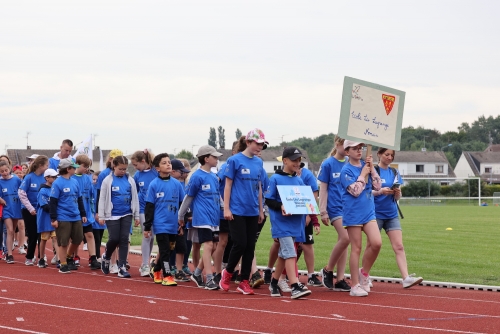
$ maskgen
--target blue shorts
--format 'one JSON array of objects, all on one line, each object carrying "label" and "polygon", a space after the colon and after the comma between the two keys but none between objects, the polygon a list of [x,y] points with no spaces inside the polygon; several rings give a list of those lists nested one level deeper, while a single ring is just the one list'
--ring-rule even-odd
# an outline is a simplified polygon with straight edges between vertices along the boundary
[{"label": "blue shorts", "polygon": [[290,236],[291,237],[286,237],[278,238],[280,245],[278,256],[281,258],[285,259],[294,258],[297,256],[296,254],[294,242],[294,238]]},{"label": "blue shorts", "polygon": [[400,222],[398,217],[390,219],[381,219],[377,218],[376,220],[379,228],[379,230],[385,229],[386,233],[392,230],[402,230]]}]

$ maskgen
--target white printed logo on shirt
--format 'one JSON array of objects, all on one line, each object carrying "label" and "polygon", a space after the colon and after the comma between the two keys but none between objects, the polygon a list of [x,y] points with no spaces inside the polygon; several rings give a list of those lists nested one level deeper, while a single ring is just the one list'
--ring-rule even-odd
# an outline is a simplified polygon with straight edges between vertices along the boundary
[{"label": "white printed logo on shirt", "polygon": [[9,190],[7,188],[3,188],[2,191],[2,192],[6,192]]},{"label": "white printed logo on shirt", "polygon": [[160,193],[156,193],[156,197],[159,198],[164,197],[164,192],[158,192]]},{"label": "white printed logo on shirt", "polygon": [[339,178],[340,177],[340,173],[333,173],[333,178]]},{"label": "white printed logo on shirt", "polygon": [[241,172],[243,174],[250,174],[250,169],[242,169]]},{"label": "white printed logo on shirt", "polygon": [[66,192],[70,192],[70,188],[63,188],[63,192],[68,193]]},{"label": "white printed logo on shirt", "polygon": [[202,190],[210,190],[210,184],[205,184],[207,185],[202,185]]},{"label": "white printed logo on shirt", "polygon": [[142,187],[144,186],[144,182],[142,181],[143,182],[139,182],[139,186]]},{"label": "white printed logo on shirt", "polygon": [[120,189],[118,186],[116,187],[112,187],[112,191],[119,191]]},{"label": "white printed logo on shirt", "polygon": [[29,186],[32,188],[36,188],[37,186],[37,184],[33,183]]},{"label": "white printed logo on shirt", "polygon": [[385,179],[381,179],[381,183],[384,184],[382,183],[386,183]]}]

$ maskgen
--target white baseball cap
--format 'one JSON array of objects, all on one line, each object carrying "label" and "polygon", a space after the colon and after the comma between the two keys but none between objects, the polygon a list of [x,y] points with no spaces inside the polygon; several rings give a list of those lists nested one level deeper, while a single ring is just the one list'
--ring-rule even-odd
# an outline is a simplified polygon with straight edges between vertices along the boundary
[{"label": "white baseball cap", "polygon": [[355,147],[361,144],[364,144],[360,142],[356,142],[349,140],[345,140],[343,145],[344,149],[347,149],[349,147]]},{"label": "white baseball cap", "polygon": [[44,173],[44,177],[48,177],[49,176],[54,177],[60,175],[53,169],[46,169]]}]

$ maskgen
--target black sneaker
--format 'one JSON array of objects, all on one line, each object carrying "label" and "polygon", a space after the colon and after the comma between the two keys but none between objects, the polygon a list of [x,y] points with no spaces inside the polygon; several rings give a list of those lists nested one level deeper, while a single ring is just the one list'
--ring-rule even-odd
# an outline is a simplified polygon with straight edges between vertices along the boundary
[{"label": "black sneaker", "polygon": [[219,285],[216,283],[215,282],[213,278],[209,280],[205,285],[205,289],[210,290],[217,290],[219,289]]},{"label": "black sneaker", "polygon": [[351,288],[347,282],[346,282],[344,278],[343,280],[337,281],[333,290],[336,291],[346,292],[350,292]]},{"label": "black sneaker", "polygon": [[307,285],[312,286],[313,286],[317,287],[322,286],[322,282],[318,279],[316,274],[312,274],[310,278],[308,278],[308,280]]},{"label": "black sneaker", "polygon": [[65,265],[60,265],[59,272],[59,273],[68,274],[70,273],[70,270],[67,264]]},{"label": "black sneaker", "polygon": [[14,258],[13,255],[8,255],[6,259],[7,264],[14,264],[15,260],[14,262]]},{"label": "black sneaker", "polygon": [[264,285],[264,280],[261,276],[259,272],[260,271],[256,271],[251,277],[249,284],[253,289],[260,287],[263,283]]},{"label": "black sneaker", "polygon": [[241,277],[239,274],[239,270],[235,270],[232,275],[231,280],[232,281],[236,281],[237,277],[238,277],[242,278]]},{"label": "black sneaker", "polygon": [[78,268],[75,264],[74,260],[69,258],[67,258],[67,265],[70,271],[71,270],[78,270]]},{"label": "black sneaker", "polygon": [[217,274],[216,274],[213,279],[216,284],[219,285],[221,278],[221,273]]},{"label": "black sneaker", "polygon": [[204,288],[205,286],[202,275],[195,275],[193,272],[193,274],[190,278],[192,281],[196,283],[199,288]]},{"label": "black sneaker", "polygon": [[269,284],[271,283],[272,275],[272,270],[270,269],[264,269],[264,284]]},{"label": "black sneaker", "polygon": [[174,276],[175,281],[178,282],[189,282],[190,280],[182,270],[179,270]]},{"label": "black sneaker", "polygon": [[[241,275],[238,274],[234,280],[234,281],[236,284],[240,284],[242,282],[242,278]],[[233,276],[234,278],[234,275]]]},{"label": "black sneaker", "polygon": [[296,299],[301,298],[307,296],[311,294],[311,292],[310,290],[306,290],[299,286],[297,287],[299,288],[292,288],[291,297],[292,299]]},{"label": "black sneaker", "polygon": [[90,269],[92,270],[96,270],[101,269],[101,263],[98,263],[100,262],[96,260],[98,259],[95,259],[91,261],[90,265]]},{"label": "black sneaker", "polygon": [[43,258],[39,260],[38,263],[38,267],[41,268],[46,268],[47,266],[47,264],[46,264],[44,259]]},{"label": "black sneaker", "polygon": [[328,271],[324,268],[321,270],[322,280],[321,282],[323,286],[331,290],[334,289],[333,276],[333,271]]},{"label": "black sneaker", "polygon": [[155,263],[154,259],[152,259],[150,265],[150,270],[149,274],[150,278],[154,279],[154,271]]},{"label": "black sneaker", "polygon": [[282,292],[279,286],[277,285],[270,284],[269,286],[270,294],[271,292],[271,297],[280,297],[282,296]]}]

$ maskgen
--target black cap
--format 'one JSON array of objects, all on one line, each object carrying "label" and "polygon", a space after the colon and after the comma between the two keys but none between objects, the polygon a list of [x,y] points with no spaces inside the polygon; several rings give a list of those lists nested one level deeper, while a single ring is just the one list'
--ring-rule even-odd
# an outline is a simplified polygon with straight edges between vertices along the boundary
[{"label": "black cap", "polygon": [[190,171],[185,168],[184,165],[180,160],[176,159],[173,159],[171,160],[172,170],[176,170],[180,171],[184,173],[189,173]]},{"label": "black cap", "polygon": [[283,151],[282,158],[288,158],[291,160],[295,160],[299,158],[300,157],[304,157],[301,152],[297,147],[286,147]]}]

